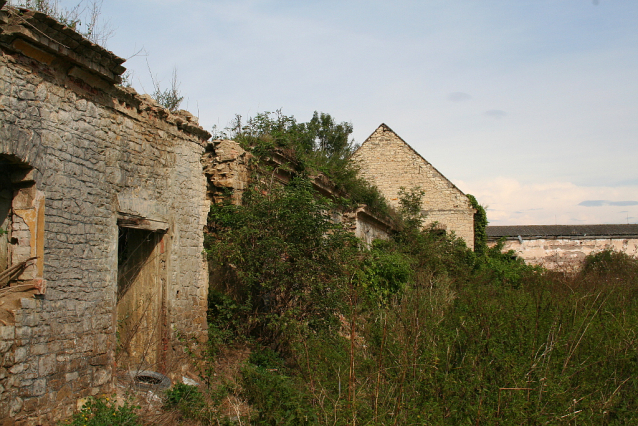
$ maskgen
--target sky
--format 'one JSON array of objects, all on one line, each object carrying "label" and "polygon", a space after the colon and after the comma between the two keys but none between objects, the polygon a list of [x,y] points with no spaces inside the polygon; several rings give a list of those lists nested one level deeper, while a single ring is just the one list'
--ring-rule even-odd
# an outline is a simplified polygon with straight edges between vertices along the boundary
[{"label": "sky", "polygon": [[[163,87],[168,87],[174,68],[184,97],[183,107],[197,116],[204,129],[227,126],[237,113],[247,118],[259,112],[279,110],[304,122],[310,119],[314,110],[331,114],[336,120],[352,122],[354,142],[361,143],[384,122],[464,192],[475,195],[487,209],[490,225],[638,223],[638,1],[634,0],[166,0],[102,0],[102,16],[115,32],[105,47],[126,59],[133,86],[141,93],[153,91],[152,77]],[[78,2],[60,0],[66,8]]]}]

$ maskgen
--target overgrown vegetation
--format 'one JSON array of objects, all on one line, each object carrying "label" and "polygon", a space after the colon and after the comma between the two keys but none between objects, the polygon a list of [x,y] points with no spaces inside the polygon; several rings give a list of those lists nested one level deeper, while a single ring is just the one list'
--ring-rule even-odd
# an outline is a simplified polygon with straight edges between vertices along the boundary
[{"label": "overgrown vegetation", "polygon": [[223,347],[247,346],[253,351],[238,376],[232,395],[252,408],[243,415],[245,423],[259,425],[298,424],[328,425],[363,424],[377,425],[574,424],[611,425],[630,424],[638,420],[637,388],[638,260],[610,250],[589,256],[580,275],[566,276],[527,265],[512,252],[502,253],[502,244],[475,254],[462,241],[435,228],[421,229],[420,190],[416,188],[402,190],[402,229],[388,241],[379,241],[367,249],[329,217],[334,203],[313,193],[310,183],[301,176],[287,186],[270,186],[269,180],[259,180],[246,192],[243,206],[217,205],[211,209],[209,252],[225,285],[211,290],[210,310],[211,340],[218,354]]},{"label": "overgrown vegetation", "polygon": [[[376,244],[369,250],[353,251],[354,243],[332,246],[331,236],[313,236],[331,249],[331,258],[290,256],[286,253],[302,253],[308,241],[291,238],[297,231],[311,231],[326,219],[317,215],[311,221],[284,222],[292,235],[281,239],[280,249],[265,258],[259,244],[273,245],[264,237],[272,232],[267,220],[258,221],[259,237],[249,231],[251,220],[219,230],[214,250],[228,249],[225,259],[243,252],[241,262],[231,264],[241,285],[253,290],[235,303],[240,307],[226,312],[238,326],[226,342],[244,341],[258,353],[268,350],[270,362],[251,360],[243,370],[238,394],[253,406],[252,424],[509,424],[626,424],[636,421],[636,352],[638,313],[636,260],[607,251],[590,257],[581,276],[566,277],[530,267],[496,248],[477,258],[461,242],[434,230],[418,231],[407,229],[392,240]],[[269,194],[263,202],[271,205],[272,224],[287,216],[281,200]],[[234,245],[240,232],[252,234],[242,247]],[[253,210],[255,200],[240,209]],[[312,253],[317,247],[314,241],[306,253]],[[282,188],[282,192],[296,193],[297,189]],[[278,265],[255,265],[254,260]],[[312,270],[305,268],[312,258]],[[299,292],[287,298],[293,288]]]},{"label": "overgrown vegetation", "polygon": [[61,424],[76,426],[106,426],[115,425],[138,426],[142,424],[135,410],[140,407],[135,406],[126,401],[122,405],[118,405],[115,399],[115,395],[110,397],[89,397],[87,401],[83,404],[79,412],[75,413],[72,418]]},{"label": "overgrown vegetation", "polygon": [[364,203],[373,211],[382,216],[391,215],[391,210],[377,188],[371,185],[359,175],[357,166],[348,160],[358,147],[350,137],[352,130],[352,124],[345,122],[338,123],[328,114],[315,112],[309,122],[298,122],[294,117],[285,115],[279,110],[273,113],[269,112],[260,113],[244,121],[238,114],[231,126],[221,130],[213,128],[213,138],[225,138],[235,140],[252,153],[258,161],[264,157],[271,155],[274,149],[288,156],[292,160],[297,176],[306,177],[323,172],[336,186],[337,192],[348,195],[339,200],[351,207]]},{"label": "overgrown vegetation", "polygon": [[[210,238],[210,253],[233,283],[236,297],[233,304],[215,292],[211,292],[213,308],[226,324],[219,324],[223,329],[234,323],[238,335],[251,335],[265,344],[283,348],[288,336],[324,329],[338,324],[337,315],[341,312],[346,284],[359,257],[357,241],[352,234],[330,220],[330,214],[333,204],[325,198],[318,197],[307,179],[298,178],[286,186],[258,183],[244,194],[244,204],[240,207],[229,205],[213,206],[210,216],[210,227],[214,233]],[[230,307],[242,320],[230,317],[223,307]],[[217,323],[216,318],[211,318],[211,323]]]}]

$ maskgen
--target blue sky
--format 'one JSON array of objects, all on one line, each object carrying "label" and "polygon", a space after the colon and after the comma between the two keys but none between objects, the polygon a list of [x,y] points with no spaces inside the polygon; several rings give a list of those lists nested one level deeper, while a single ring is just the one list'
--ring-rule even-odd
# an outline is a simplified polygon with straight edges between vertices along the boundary
[{"label": "blue sky", "polygon": [[[379,124],[386,123],[455,184],[487,206],[491,224],[638,223],[638,0],[526,0],[480,1],[270,0],[104,0],[102,13],[116,32],[106,46],[118,55],[129,59],[125,64],[133,73],[133,86],[141,92],[152,90],[149,68],[163,86],[168,85],[175,66],[185,99],[183,107],[198,116],[203,127],[226,126],[237,113],[245,117],[278,108],[304,122],[317,110],[353,124],[355,142],[363,142]],[[59,2],[67,7],[74,2]]]}]

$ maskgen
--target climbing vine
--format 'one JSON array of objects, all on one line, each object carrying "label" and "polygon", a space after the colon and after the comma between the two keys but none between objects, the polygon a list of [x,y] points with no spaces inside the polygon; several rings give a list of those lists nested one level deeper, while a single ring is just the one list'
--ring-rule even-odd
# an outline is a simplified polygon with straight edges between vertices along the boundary
[{"label": "climbing vine", "polygon": [[472,206],[476,211],[474,214],[474,250],[477,255],[481,256],[487,253],[487,234],[486,230],[488,222],[487,218],[487,214],[484,207],[480,205],[473,195],[467,194],[467,196]]}]

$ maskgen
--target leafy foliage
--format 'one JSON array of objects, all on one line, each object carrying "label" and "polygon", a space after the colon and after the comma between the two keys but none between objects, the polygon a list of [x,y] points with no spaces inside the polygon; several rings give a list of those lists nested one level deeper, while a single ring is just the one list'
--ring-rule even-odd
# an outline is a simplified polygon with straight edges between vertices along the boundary
[{"label": "leafy foliage", "polygon": [[252,353],[248,363],[242,370],[242,385],[250,402],[258,413],[253,419],[253,423],[257,425],[304,425],[317,424],[316,417],[308,393],[302,391],[304,384],[294,377],[289,376],[283,361],[272,351],[267,349],[256,351]]},{"label": "leafy foliage", "polygon": [[392,244],[381,240],[374,241],[372,248],[360,265],[363,275],[362,283],[371,296],[375,295],[381,300],[386,301],[392,296],[401,292],[411,277],[412,273],[411,259],[406,255],[395,249],[393,250]]},{"label": "leafy foliage", "polygon": [[476,211],[474,215],[474,251],[479,257],[487,253],[487,234],[486,229],[488,224],[487,215],[485,208],[481,206],[473,195],[467,194],[467,196],[472,206]]},{"label": "leafy foliage", "polygon": [[617,274],[621,272],[630,276],[635,276],[638,272],[638,261],[625,253],[607,249],[586,256],[583,267],[583,275],[594,275],[603,276],[611,274]]},{"label": "leafy foliage", "polygon": [[316,195],[307,180],[297,179],[289,186],[271,187],[260,181],[246,192],[243,206],[217,205],[211,211],[209,254],[223,269],[231,290],[212,292],[210,320],[221,339],[236,344],[243,337],[253,351],[242,369],[236,396],[248,402],[253,410],[248,421],[258,424],[313,424],[328,425],[363,424],[509,425],[574,424],[618,425],[638,422],[638,389],[636,348],[638,344],[638,261],[622,254],[606,252],[589,256],[582,274],[571,276],[556,274],[526,264],[512,252],[502,253],[502,244],[475,254],[460,239],[433,226],[422,229],[420,189],[403,190],[400,231],[387,241],[377,241],[368,250],[330,218],[335,204]]},{"label": "leafy foliage", "polygon": [[114,395],[110,397],[89,397],[82,407],[80,411],[74,414],[71,419],[63,423],[75,426],[103,426],[116,425],[137,426],[141,424],[135,410],[139,408],[126,402],[121,406],[116,403]]},{"label": "leafy foliage", "polygon": [[350,207],[365,203],[371,210],[381,215],[391,215],[391,210],[378,189],[359,176],[358,167],[348,160],[358,146],[348,138],[352,132],[352,125],[346,122],[338,123],[328,114],[315,112],[309,122],[298,122],[294,117],[285,115],[279,110],[273,113],[269,112],[260,113],[244,122],[238,114],[231,126],[223,130],[213,129],[213,137],[231,139],[241,143],[244,148],[250,151],[258,158],[270,155],[273,150],[279,150],[287,154],[295,164],[295,172],[302,177],[319,172],[326,174],[341,192],[348,196],[340,201],[347,202]]},{"label": "leafy foliage", "polygon": [[506,286],[517,287],[522,286],[526,281],[533,280],[534,275],[543,274],[543,269],[537,266],[528,265],[512,250],[503,253],[504,241],[499,241],[496,245],[488,249],[485,257],[476,259],[478,260],[476,268],[479,272],[480,276],[483,280],[488,280],[494,283]]},{"label": "leafy foliage", "polygon": [[401,207],[401,216],[404,227],[404,232],[406,229],[410,232],[420,232],[424,219],[422,212],[422,199],[425,194],[425,191],[419,187],[407,189],[405,187],[401,187],[399,191],[399,203]]},{"label": "leafy foliage", "polygon": [[309,181],[305,179],[295,179],[290,185],[283,187],[258,184],[244,194],[244,204],[240,207],[229,205],[216,205],[211,208],[210,223],[216,238],[209,240],[209,252],[218,263],[231,270],[244,293],[237,299],[245,306],[235,312],[240,315],[248,313],[260,313],[250,317],[250,321],[240,320],[246,333],[256,332],[269,342],[278,342],[283,339],[289,327],[309,327],[313,329],[324,327],[333,322],[341,302],[340,285],[347,279],[349,258],[355,257],[358,244],[354,237],[341,226],[332,222],[329,213],[332,207],[330,201],[316,195]]}]

